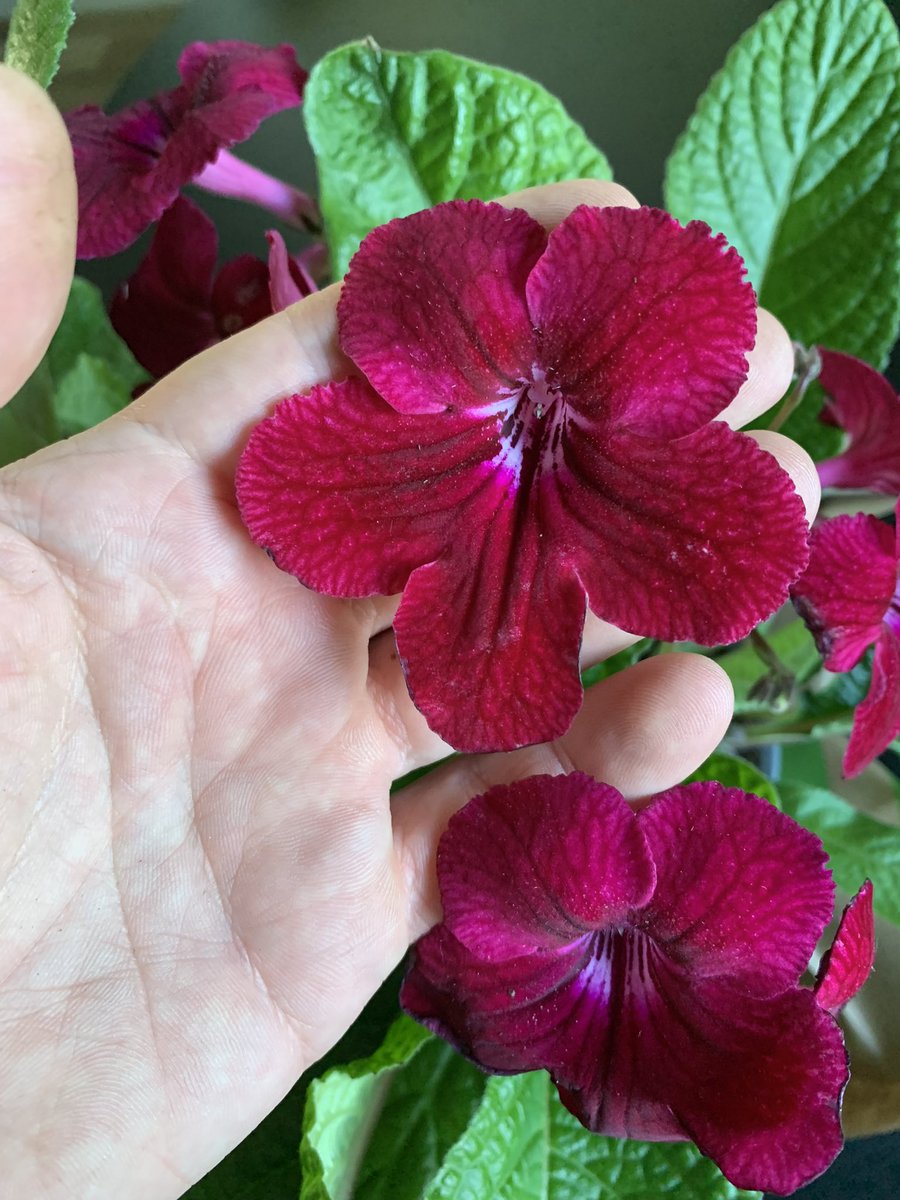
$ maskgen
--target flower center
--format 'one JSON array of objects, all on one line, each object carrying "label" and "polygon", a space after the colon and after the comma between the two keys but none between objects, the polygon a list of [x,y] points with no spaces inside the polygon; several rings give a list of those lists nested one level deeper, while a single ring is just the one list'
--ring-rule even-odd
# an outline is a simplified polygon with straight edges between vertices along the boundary
[{"label": "flower center", "polygon": [[566,404],[560,393],[547,384],[543,370],[534,365],[531,379],[522,382],[516,391],[504,402],[505,414],[500,431],[501,449],[496,461],[512,472],[518,485],[525,484],[546,470],[557,467],[562,458],[561,446],[566,420]]}]

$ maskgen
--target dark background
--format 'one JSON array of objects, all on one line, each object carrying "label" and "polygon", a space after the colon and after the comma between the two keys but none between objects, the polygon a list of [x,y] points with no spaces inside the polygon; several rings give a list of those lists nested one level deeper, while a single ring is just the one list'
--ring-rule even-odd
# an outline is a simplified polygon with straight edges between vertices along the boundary
[{"label": "dark background", "polygon": [[[368,34],[390,49],[444,48],[523,72],[546,85],[607,155],[617,178],[645,203],[660,204],[664,161],[712,73],[720,67],[729,48],[769,5],[755,0],[377,0],[223,0],[198,2],[187,4],[130,74],[114,98],[113,107],[174,84],[177,54],[186,42],[230,37],[266,43],[289,41],[296,45],[300,61],[309,68],[328,49]],[[898,1200],[900,1196],[900,1135],[888,1135],[852,1142],[824,1178],[796,1194],[806,1200]],[[315,187],[314,164],[295,113],[286,113],[266,123],[245,152],[255,163],[312,191]],[[248,207],[203,195],[202,202],[219,227],[224,258],[243,252],[265,253],[259,214]],[[109,288],[119,282],[141,255],[143,243],[124,256],[90,266],[86,273]]]}]

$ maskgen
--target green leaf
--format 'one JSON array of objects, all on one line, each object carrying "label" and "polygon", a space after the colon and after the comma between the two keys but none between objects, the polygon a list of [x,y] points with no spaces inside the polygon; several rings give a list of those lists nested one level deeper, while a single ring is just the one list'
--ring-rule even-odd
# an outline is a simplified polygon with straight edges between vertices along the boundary
[{"label": "green leaf", "polygon": [[110,324],[99,289],[86,280],[75,277],[63,317],[41,364],[8,405],[0,411],[0,466],[16,461],[51,443],[86,429],[114,414],[130,402],[134,388],[149,378]]},{"label": "green leaf", "polygon": [[820,837],[830,858],[834,877],[839,886],[852,895],[868,876],[874,885],[874,906],[877,914],[900,926],[900,829],[886,825],[862,813],[827,789],[793,781],[783,781],[780,786],[784,810],[800,823]]},{"label": "green leaf", "polygon": [[645,1200],[649,1197],[690,1197],[694,1200],[731,1200],[738,1197],[758,1197],[760,1193],[740,1191],[727,1182],[715,1165],[690,1144],[647,1143],[607,1138],[588,1133],[560,1102],[546,1073],[535,1073],[489,1080],[482,1102],[464,1134],[450,1150],[430,1187],[424,1194],[424,1200],[587,1200]]},{"label": "green leaf", "polygon": [[667,207],[682,220],[699,217],[726,234],[742,253],[761,302],[778,316],[795,339],[848,351],[881,366],[896,337],[900,302],[900,47],[895,20],[881,0],[785,0],[767,13],[734,46],[722,71],[714,77],[668,161],[665,190]]},{"label": "green leaf", "polygon": [[486,1077],[444,1043],[404,1016],[392,1026],[383,1045],[369,1058],[333,1070],[311,1084],[308,1094],[301,1147],[302,1181],[301,1200],[346,1200],[355,1194],[370,1200],[418,1200],[448,1151],[464,1131],[486,1087]]},{"label": "green leaf", "polygon": [[718,781],[728,787],[735,787],[761,796],[780,809],[781,803],[777,787],[764,773],[748,761],[742,758],[722,753],[714,753],[710,758],[685,779],[684,783],[712,780]]},{"label": "green leaf", "polygon": [[43,87],[48,87],[56,74],[62,52],[66,45],[68,34],[75,17],[71,0],[18,0],[11,16],[4,59],[8,65],[28,75]]},{"label": "green leaf", "polygon": [[303,113],[317,163],[321,201],[336,277],[341,277],[361,240],[373,227],[453,198],[491,198],[538,184],[579,177],[611,178],[610,165],[552,95],[526,77],[442,51],[403,53],[384,51],[369,39],[336,49],[315,65],[305,91]]}]

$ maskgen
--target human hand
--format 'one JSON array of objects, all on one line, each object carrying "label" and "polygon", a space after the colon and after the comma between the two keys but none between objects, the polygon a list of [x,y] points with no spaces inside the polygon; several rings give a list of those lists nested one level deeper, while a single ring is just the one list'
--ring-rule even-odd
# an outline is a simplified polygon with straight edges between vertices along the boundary
[{"label": "human hand", "polygon": [[[334,287],[195,358],[105,425],[0,472],[0,679],[4,815],[0,844],[0,1055],[4,1065],[0,1162],[10,1193],[39,1197],[176,1197],[251,1129],[309,1065],[336,1041],[414,939],[439,917],[432,860],[436,841],[451,812],[491,783],[578,767],[634,797],[672,785],[708,756],[728,724],[732,698],[726,676],[707,658],[674,654],[648,660],[592,688],[571,730],[557,743],[507,754],[455,758],[390,800],[391,781],[449,753],[410,702],[389,630],[396,600],[341,601],[311,593],[275,568],[240,526],[233,495],[234,466],[249,430],[279,397],[349,371],[336,340]],[[790,378],[791,349],[778,323],[764,316],[748,382],[725,416],[742,424],[780,398]],[[550,226],[578,203],[636,203],[616,185],[587,182],[543,187],[510,199]],[[759,434],[815,504],[816,474],[800,449],[776,435]],[[592,619],[585,631],[584,662],[595,662],[629,643],[630,637]],[[8,257],[2,295],[30,295],[31,279]],[[10,323],[46,303],[40,297],[11,307]],[[44,216],[31,212],[28,227],[39,244]]]}]

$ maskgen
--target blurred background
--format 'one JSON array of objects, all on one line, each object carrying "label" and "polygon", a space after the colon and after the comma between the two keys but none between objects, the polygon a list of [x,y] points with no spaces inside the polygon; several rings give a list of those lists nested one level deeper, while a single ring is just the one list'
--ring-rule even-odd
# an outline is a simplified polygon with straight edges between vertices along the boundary
[{"label": "blurred background", "polygon": [[[488,0],[191,0],[75,0],[78,17],[52,93],[62,110],[86,102],[113,108],[177,83],[176,61],[181,48],[190,41],[236,38],[263,43],[292,42],[305,68],[340,43],[370,35],[388,49],[442,48],[517,70],[539,81],[554,94],[608,156],[617,179],[648,204],[660,204],[664,161],[711,75],[720,67],[729,48],[768,6],[758,0]],[[900,1194],[900,1134],[854,1140],[824,1178],[797,1194],[807,1200],[895,1200]],[[314,164],[295,112],[271,118],[240,153],[266,169],[310,191],[315,191]],[[219,227],[223,259],[244,252],[265,255],[260,214],[251,208],[204,194],[201,202]],[[85,264],[83,272],[110,292],[134,267],[146,248],[147,237],[115,259]],[[0,0],[0,41],[13,1]],[[871,1067],[878,1070],[873,1047]]]}]

